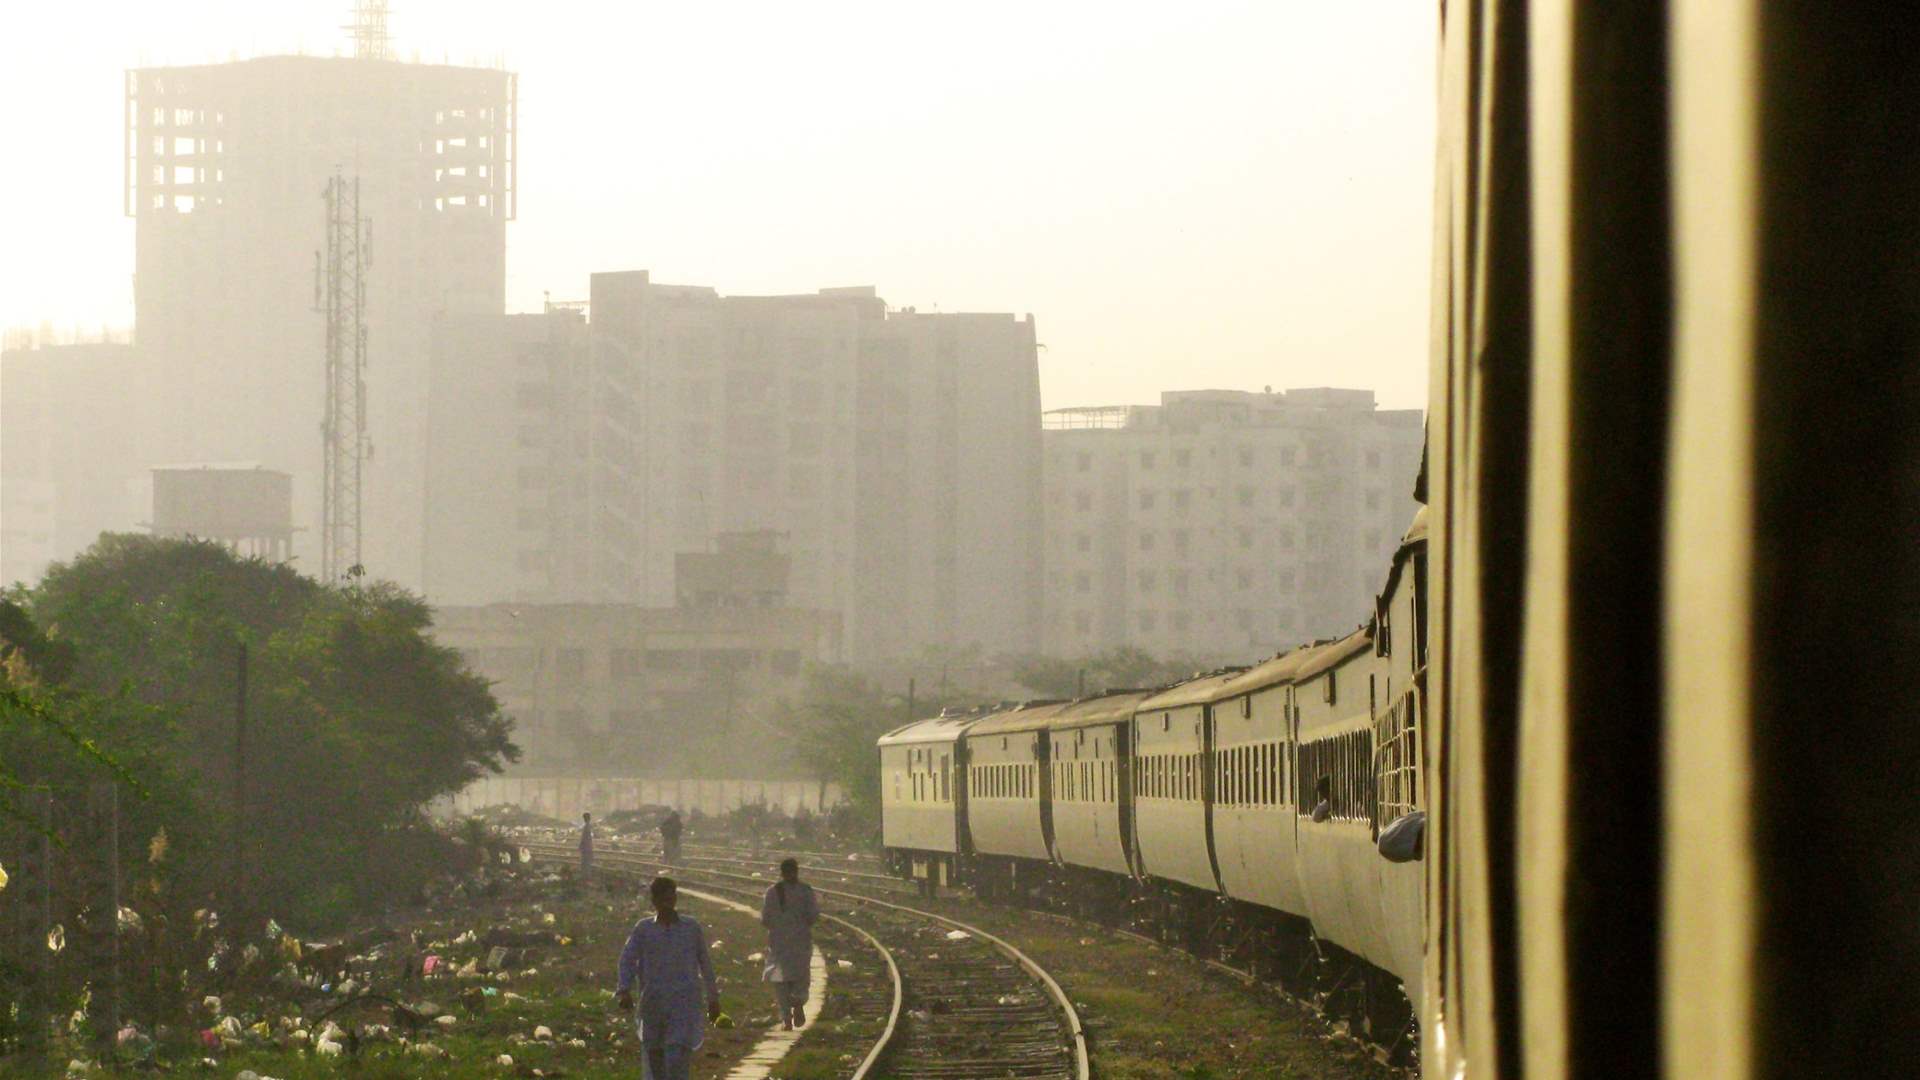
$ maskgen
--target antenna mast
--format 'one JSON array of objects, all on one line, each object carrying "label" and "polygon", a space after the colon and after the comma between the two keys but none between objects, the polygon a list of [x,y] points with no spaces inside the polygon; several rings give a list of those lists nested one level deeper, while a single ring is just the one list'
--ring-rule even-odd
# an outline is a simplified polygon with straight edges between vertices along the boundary
[{"label": "antenna mast", "polygon": [[323,461],[322,581],[333,582],[362,573],[362,477],[364,462],[370,451],[366,430],[366,391],[365,374],[368,334],[365,320],[366,270],[370,263],[371,221],[360,216],[358,176],[349,181],[336,172],[323,195],[327,205],[327,231],[324,269],[316,267],[316,293],[326,318],[326,403],[322,425]]}]

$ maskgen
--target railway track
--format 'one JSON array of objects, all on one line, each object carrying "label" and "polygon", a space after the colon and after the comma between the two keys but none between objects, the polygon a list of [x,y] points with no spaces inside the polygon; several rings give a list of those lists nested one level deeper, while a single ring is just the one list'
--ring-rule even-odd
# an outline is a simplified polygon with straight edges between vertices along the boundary
[{"label": "railway track", "polygon": [[[871,896],[815,885],[816,894],[843,907],[822,916],[860,936],[883,957],[897,980],[890,1022],[852,1078],[895,1077],[910,1080],[1004,1077],[1087,1080],[1089,1069],[1084,1036],[1076,1009],[1055,980],[1026,954],[991,933],[947,917]],[[689,884],[759,899],[768,881],[760,875],[691,865],[692,861],[734,863],[746,860],[696,855],[669,869]],[[596,866],[643,875],[668,869],[653,853],[617,848],[596,852]],[[570,845],[528,842],[528,851],[541,860],[568,862],[577,856]],[[835,872],[835,867],[815,865],[814,874]]]}]

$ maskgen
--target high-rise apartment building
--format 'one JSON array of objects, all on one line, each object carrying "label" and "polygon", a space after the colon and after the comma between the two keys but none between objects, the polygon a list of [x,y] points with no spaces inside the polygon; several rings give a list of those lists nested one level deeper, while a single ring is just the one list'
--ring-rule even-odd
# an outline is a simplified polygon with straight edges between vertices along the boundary
[{"label": "high-rise apartment building", "polygon": [[512,598],[673,605],[678,561],[728,534],[778,535],[793,606],[839,613],[849,656],[863,659],[914,655],[926,647],[979,645],[990,651],[1029,651],[1037,646],[1041,542],[1037,362],[1032,318],[890,311],[872,288],[830,289],[798,296],[730,297],[709,288],[654,284],[646,272],[593,274],[588,326],[567,308],[536,316],[447,318],[436,346],[429,496],[429,596],[463,604]]},{"label": "high-rise apartment building", "polygon": [[419,588],[423,581],[427,395],[431,328],[442,313],[500,313],[504,308],[505,226],[514,214],[515,76],[505,71],[370,59],[279,56],[223,64],[139,69],[127,73],[125,210],[135,220],[135,345],[161,370],[167,398],[149,461],[251,461],[292,474],[300,565],[318,571],[325,324],[317,308],[316,273],[326,240],[324,191],[335,174],[358,184],[360,215],[371,222],[365,312],[368,335],[367,400],[372,453],[365,466],[364,560],[369,573]]},{"label": "high-rise apartment building", "polygon": [[90,546],[102,531],[132,531],[148,520],[151,503],[151,431],[167,418],[155,404],[162,384],[153,364],[125,343],[87,343],[10,349],[0,352],[0,586],[37,580],[52,561],[68,559]]},{"label": "high-rise apartment building", "polygon": [[1051,655],[1078,656],[1129,645],[1163,656],[1244,662],[1314,638],[1343,633],[1365,619],[1392,552],[1417,507],[1411,497],[1424,437],[1419,410],[1377,410],[1370,390],[1298,389],[1275,394],[1209,390],[1164,393],[1160,405],[1050,410],[1044,420],[1046,547],[1044,648]]}]

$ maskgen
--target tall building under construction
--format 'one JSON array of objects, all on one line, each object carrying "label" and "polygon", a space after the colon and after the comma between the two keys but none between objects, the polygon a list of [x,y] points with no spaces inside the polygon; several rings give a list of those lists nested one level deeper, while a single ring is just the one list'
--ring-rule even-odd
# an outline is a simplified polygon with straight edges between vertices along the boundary
[{"label": "tall building under construction", "polygon": [[506,223],[514,218],[516,78],[503,70],[396,62],[375,46],[352,58],[268,57],[231,63],[132,70],[126,79],[125,211],[136,221],[135,345],[162,375],[151,456],[158,461],[249,461],[293,476],[296,557],[308,572],[319,572],[326,319],[317,312],[318,264],[327,239],[325,191],[332,177],[358,178],[360,216],[370,224],[365,308],[368,457],[364,484],[366,572],[419,588],[423,582],[427,394],[432,325],[439,315],[500,314],[504,309]]}]

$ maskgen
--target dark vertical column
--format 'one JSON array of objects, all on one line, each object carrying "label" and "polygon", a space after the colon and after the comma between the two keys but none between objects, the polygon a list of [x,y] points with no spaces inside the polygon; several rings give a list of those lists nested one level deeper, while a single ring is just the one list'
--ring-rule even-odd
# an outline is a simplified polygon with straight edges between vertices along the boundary
[{"label": "dark vertical column", "polygon": [[1571,5],[1569,94],[1568,337],[1566,600],[1566,866],[1563,905],[1569,1075],[1599,1078],[1640,1074],[1659,1058],[1659,997],[1647,991],[1660,981],[1661,845],[1663,563],[1672,330],[1666,0],[1587,0]]},{"label": "dark vertical column", "polygon": [[1920,40],[1910,4],[1785,1],[1760,6],[1760,210],[1755,325],[1755,542],[1752,770],[1760,905],[1755,1059],[1768,1076],[1920,1076],[1920,744],[1913,721],[1920,688],[1920,132]]}]

